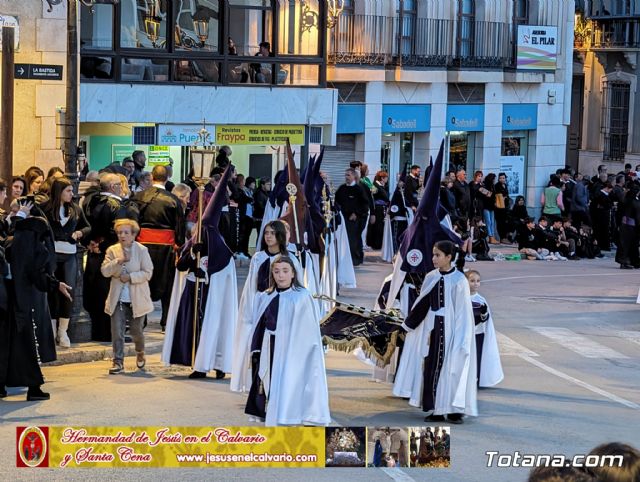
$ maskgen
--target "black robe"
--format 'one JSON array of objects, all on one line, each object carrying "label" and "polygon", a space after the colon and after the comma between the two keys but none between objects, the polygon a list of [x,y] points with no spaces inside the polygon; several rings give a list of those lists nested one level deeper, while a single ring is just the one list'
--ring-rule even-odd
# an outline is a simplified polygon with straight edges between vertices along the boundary
[{"label": "black robe", "polygon": [[105,254],[109,246],[117,243],[117,237],[113,229],[113,224],[116,219],[127,217],[127,211],[121,200],[115,197],[99,194],[92,197],[88,206],[85,206],[88,221],[92,228],[89,240],[99,243],[99,253],[88,252],[83,282],[83,303],[85,310],[89,313],[92,323],[91,328],[93,341],[111,342],[111,326],[110,317],[104,312],[105,304],[110,288],[110,279],[104,277],[100,270],[101,265],[104,260]]},{"label": "black robe", "polygon": [[134,207],[137,211],[137,219],[141,229],[165,230],[174,231],[174,245],[168,244],[147,243],[141,237],[140,242],[147,247],[154,267],[153,274],[149,284],[152,300],[156,301],[165,298],[170,298],[175,274],[175,261],[174,246],[183,246],[185,239],[185,232],[186,228],[184,210],[179,199],[165,189],[154,187],[150,187],[144,191],[137,193],[132,199]]},{"label": "black robe", "polygon": [[9,296],[8,361],[4,386],[38,386],[44,383],[39,364],[56,360],[55,342],[47,300],[47,293],[57,290],[59,283],[53,275],[55,262],[52,233],[45,218],[33,217],[27,219],[16,221],[14,237],[8,240],[6,254],[10,267],[12,279],[7,282]]},{"label": "black robe", "polygon": [[384,224],[386,212],[389,202],[389,196],[385,187],[375,182],[372,190],[372,194],[374,199],[374,205],[375,223],[369,226],[367,233],[367,244],[374,249],[381,249],[384,231]]}]

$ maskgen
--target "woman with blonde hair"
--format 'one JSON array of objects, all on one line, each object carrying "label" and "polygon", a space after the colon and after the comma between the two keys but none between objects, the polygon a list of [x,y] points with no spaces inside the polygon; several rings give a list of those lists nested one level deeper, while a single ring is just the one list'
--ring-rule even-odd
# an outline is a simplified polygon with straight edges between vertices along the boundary
[{"label": "woman with blonde hair", "polygon": [[101,267],[102,275],[110,279],[110,290],[105,305],[105,311],[111,318],[111,329],[113,348],[113,365],[108,373],[115,374],[124,372],[124,337],[126,325],[129,321],[131,335],[134,342],[137,355],[136,362],[137,368],[142,369],[145,365],[143,325],[145,315],[153,312],[154,308],[150,293],[149,283],[153,270],[153,265],[146,247],[134,240],[140,229],[138,223],[130,219],[117,219],[114,224],[114,229],[119,242],[109,247]]}]

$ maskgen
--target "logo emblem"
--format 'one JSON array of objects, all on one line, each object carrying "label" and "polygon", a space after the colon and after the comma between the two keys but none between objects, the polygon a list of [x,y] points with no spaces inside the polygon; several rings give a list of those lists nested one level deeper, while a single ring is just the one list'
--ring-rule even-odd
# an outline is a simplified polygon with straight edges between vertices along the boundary
[{"label": "logo emblem", "polygon": [[392,213],[397,213],[399,209],[397,205],[392,205],[390,209]]},{"label": "logo emblem", "polygon": [[415,267],[419,265],[422,261],[423,260],[423,256],[421,251],[417,249],[413,249],[407,253],[407,261],[411,266]]},{"label": "logo emblem", "polygon": [[208,269],[208,256],[204,256],[200,258],[200,264],[199,268],[206,273]]},{"label": "logo emblem", "polygon": [[17,427],[17,467],[49,467],[48,452],[48,427],[38,428],[40,427]]}]

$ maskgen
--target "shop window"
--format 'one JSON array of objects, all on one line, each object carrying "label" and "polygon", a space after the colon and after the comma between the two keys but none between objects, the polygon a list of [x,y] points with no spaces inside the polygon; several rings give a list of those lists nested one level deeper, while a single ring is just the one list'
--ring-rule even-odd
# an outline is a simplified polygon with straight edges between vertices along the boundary
[{"label": "shop window", "polygon": [[[230,3],[229,16],[229,35],[236,48],[237,55],[242,56],[251,56],[258,55],[273,56],[272,43],[272,13],[270,6],[270,2],[253,0],[247,0],[243,2],[239,0],[232,0]],[[268,43],[268,49],[261,51],[260,46],[264,42]],[[256,8],[260,6],[265,6],[270,8]],[[235,5],[242,5],[242,8]]]},{"label": "shop window", "polygon": [[166,49],[167,29],[167,11],[168,3],[155,0],[121,0],[121,26],[120,45],[124,48],[133,48]]},{"label": "shop window", "polygon": [[471,133],[460,131],[455,131],[449,132],[449,163],[448,168],[456,170],[463,169],[468,172],[471,172],[474,168],[475,133]]},{"label": "shop window", "polygon": [[304,2],[293,0],[280,2],[279,17],[279,54],[290,55],[304,55],[317,56],[319,53],[319,0],[308,0]]},{"label": "shop window", "polygon": [[113,62],[113,58],[96,56],[83,55],[80,64],[80,69],[81,79],[113,79],[114,75]]},{"label": "shop window", "polygon": [[278,74],[276,81],[277,84],[304,85],[318,85],[319,81],[319,65],[291,64],[280,64],[278,70],[277,68]]},{"label": "shop window", "polygon": [[604,140],[603,159],[613,161],[623,161],[627,148],[629,120],[630,84],[625,82],[607,82],[604,83],[603,96],[603,104],[601,128],[604,135]]},{"label": "shop window", "polygon": [[399,168],[400,173],[404,167],[408,165],[411,166],[413,163],[413,133],[401,133],[400,158],[399,157],[400,164]]},{"label": "shop window", "polygon": [[156,59],[122,58],[121,69],[120,75],[123,82],[138,81],[148,81],[165,82],[169,80],[169,68],[168,61]]},{"label": "shop window", "polygon": [[475,24],[475,0],[459,0],[458,5],[458,32],[457,36],[458,50],[458,56],[462,58],[473,56],[474,46]]},{"label": "shop window", "polygon": [[214,61],[201,59],[188,59],[183,60],[175,60],[173,69],[174,75],[174,80],[181,82],[202,82],[217,83],[220,79],[220,64]]},{"label": "shop window", "polygon": [[175,50],[186,50],[220,52],[220,8],[218,0],[192,0],[178,2],[175,8],[174,39]]},{"label": "shop window", "polygon": [[113,5],[99,4],[90,7],[81,4],[80,13],[81,20],[80,27],[80,41],[82,49],[113,50],[113,18],[114,12]]}]

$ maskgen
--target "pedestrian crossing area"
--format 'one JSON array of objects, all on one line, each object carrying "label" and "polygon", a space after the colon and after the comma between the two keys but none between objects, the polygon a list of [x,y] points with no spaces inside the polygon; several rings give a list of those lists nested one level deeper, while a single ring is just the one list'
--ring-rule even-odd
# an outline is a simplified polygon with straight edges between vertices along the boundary
[{"label": "pedestrian crossing area", "polygon": [[[640,331],[627,331],[617,330],[610,331],[603,344],[601,337],[596,334],[587,335],[578,333],[567,328],[553,327],[527,326],[527,329],[540,336],[552,344],[575,353],[585,358],[593,359],[626,360],[633,358],[640,358]],[[501,356],[516,356],[539,357],[539,354],[502,333],[497,332]],[[622,343],[621,351],[617,351],[607,344],[607,342]],[[532,337],[527,337],[527,341],[533,341]],[[636,350],[638,357],[632,356]]]}]

